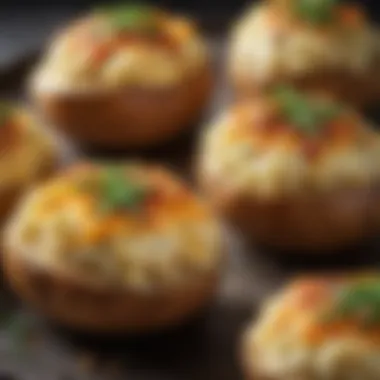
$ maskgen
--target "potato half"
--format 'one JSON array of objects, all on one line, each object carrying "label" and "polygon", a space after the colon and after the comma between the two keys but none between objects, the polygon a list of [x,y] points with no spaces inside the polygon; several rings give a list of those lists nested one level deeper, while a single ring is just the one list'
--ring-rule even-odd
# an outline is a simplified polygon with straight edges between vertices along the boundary
[{"label": "potato half", "polygon": [[6,234],[4,260],[5,274],[15,292],[39,309],[48,317],[72,328],[95,333],[126,332],[143,332],[175,325],[189,318],[209,304],[217,288],[222,264],[221,238],[218,224],[206,206],[182,183],[164,169],[145,165],[141,163],[131,163],[127,165],[89,165],[78,166],[37,188],[25,198],[8,227]]},{"label": "potato half", "polygon": [[378,32],[368,21],[363,11],[356,5],[339,4],[335,2],[312,2],[305,0],[293,0],[287,1],[265,1],[249,9],[236,24],[231,37],[228,68],[230,78],[239,97],[257,93],[279,83],[292,84],[303,90],[322,91],[333,95],[356,106],[371,106],[380,98],[380,78],[377,68],[380,61]]},{"label": "potato half", "polygon": [[38,182],[47,178],[55,170],[58,165],[58,155],[56,147],[50,136],[40,128],[39,124],[29,111],[20,106],[6,102],[0,102],[0,179],[1,177],[0,194],[1,199],[0,206],[0,225],[2,226],[22,194],[31,186]]},{"label": "potato half", "polygon": [[66,134],[80,143],[101,148],[139,148],[162,143],[194,125],[204,110],[212,89],[212,78],[208,48],[191,21],[150,7],[129,5],[112,7],[104,10],[96,11],[74,23],[57,35],[52,41],[50,47],[32,76],[30,85],[31,95],[42,115]]},{"label": "potato half", "polygon": [[379,354],[380,340],[379,332],[380,322],[377,312],[380,278],[376,273],[358,275],[313,277],[296,280],[266,302],[257,320],[252,322],[243,336],[242,353],[245,378],[249,380],[331,380],[362,379],[375,380],[380,376]]},{"label": "potato half", "polygon": [[307,96],[288,86],[258,98],[239,102],[223,113],[206,131],[202,139],[199,168],[199,180],[210,202],[219,213],[229,219],[247,236],[261,243],[287,249],[327,251],[357,243],[377,232],[379,228],[380,206],[379,184],[380,168],[379,162],[380,142],[378,133],[355,113],[349,109],[321,96]]}]

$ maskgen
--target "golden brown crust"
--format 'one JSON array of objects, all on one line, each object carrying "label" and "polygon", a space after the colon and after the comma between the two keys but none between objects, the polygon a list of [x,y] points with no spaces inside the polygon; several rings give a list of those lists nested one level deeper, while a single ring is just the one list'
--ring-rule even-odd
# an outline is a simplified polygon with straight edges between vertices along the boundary
[{"label": "golden brown crust", "polygon": [[65,326],[83,331],[100,333],[125,332],[145,332],[170,326],[182,322],[195,314],[207,305],[216,290],[219,278],[218,269],[187,287],[166,290],[161,292],[147,293],[137,293],[132,291],[91,286],[76,278],[62,277],[56,274],[38,269],[30,265],[18,255],[10,252],[4,252],[4,270],[11,286],[17,294],[54,320]]},{"label": "golden brown crust", "polygon": [[53,123],[67,135],[81,143],[92,146],[106,148],[130,148],[154,145],[169,139],[187,128],[199,118],[212,89],[212,77],[209,67],[204,67],[198,75],[188,79],[178,86],[161,90],[135,89],[126,89],[120,92],[86,95],[39,93],[34,94],[36,102],[47,119]]},{"label": "golden brown crust", "polygon": [[[373,133],[369,136],[367,124],[358,113],[343,104],[323,95],[317,94],[310,94],[304,104],[314,107],[318,105],[323,107],[335,109],[336,113],[322,123],[316,126],[315,133],[311,133],[301,124],[296,124],[283,108],[283,103],[274,95],[268,94],[242,100],[233,105],[229,111],[229,131],[225,132],[231,144],[242,142],[246,144],[257,142],[258,146],[269,150],[279,146],[286,146],[290,149],[295,149],[299,147],[305,159],[309,162],[315,161],[327,154],[344,146],[348,147],[358,144],[362,140],[369,144],[370,139],[373,139]],[[294,94],[305,102],[305,93],[295,91],[293,87],[289,87],[289,94]]]},{"label": "golden brown crust", "polygon": [[377,186],[370,189],[346,189],[327,192],[329,193],[297,195],[293,197],[268,201],[257,199],[252,196],[246,196],[221,190],[226,188],[221,181],[201,172],[199,177],[201,185],[208,196],[209,201],[218,212],[229,219],[240,231],[257,242],[283,249],[307,250],[316,252],[345,247],[359,242],[363,239],[373,236],[380,229],[380,198]]}]

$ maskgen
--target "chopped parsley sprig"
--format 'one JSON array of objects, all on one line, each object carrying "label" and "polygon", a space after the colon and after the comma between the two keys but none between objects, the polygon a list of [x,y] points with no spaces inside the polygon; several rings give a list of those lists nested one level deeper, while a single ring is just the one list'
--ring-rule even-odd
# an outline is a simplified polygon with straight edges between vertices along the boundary
[{"label": "chopped parsley sprig", "polygon": [[315,25],[322,25],[333,21],[335,12],[335,8],[338,0],[293,0],[293,10],[296,16],[303,20]]},{"label": "chopped parsley sprig", "polygon": [[105,165],[95,177],[91,175],[90,177],[80,179],[78,183],[78,190],[89,194],[96,199],[99,205],[98,208],[100,212],[107,214],[122,211],[138,211],[146,199],[150,192],[150,190],[147,185],[140,182],[128,173],[128,168],[116,165]]},{"label": "chopped parsley sprig", "polygon": [[121,32],[125,31],[130,32],[135,32],[147,34],[152,34],[156,32],[158,27],[157,22],[156,12],[154,8],[146,4],[134,3],[128,3],[124,4],[114,5],[104,7],[99,9],[98,13],[106,16],[109,22],[110,27],[117,32]]},{"label": "chopped parsley sprig", "polygon": [[365,327],[370,327],[380,323],[380,279],[357,282],[343,287],[338,293],[333,308],[330,313],[328,320],[332,320],[353,319],[359,322],[360,326]]},{"label": "chopped parsley sprig", "polygon": [[147,194],[147,188],[129,177],[125,170],[121,167],[108,167],[103,172],[100,180],[101,206],[102,211],[107,212],[112,212],[120,210],[137,210],[142,204],[146,198]]},{"label": "chopped parsley sprig", "polygon": [[282,114],[288,123],[302,133],[309,135],[314,135],[321,131],[324,126],[342,112],[342,108],[340,106],[332,102],[324,101],[307,97],[301,92],[289,86],[284,85],[276,88],[273,94]]}]

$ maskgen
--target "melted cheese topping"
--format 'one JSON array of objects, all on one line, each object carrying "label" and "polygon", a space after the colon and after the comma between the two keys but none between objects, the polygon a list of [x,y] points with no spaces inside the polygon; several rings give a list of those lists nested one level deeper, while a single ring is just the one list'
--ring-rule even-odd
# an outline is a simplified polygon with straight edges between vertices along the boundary
[{"label": "melted cheese topping", "polygon": [[36,179],[44,166],[51,163],[55,156],[55,147],[52,139],[38,127],[35,121],[28,112],[21,110],[15,110],[6,124],[0,127],[0,191],[14,187],[29,185]]},{"label": "melted cheese topping", "polygon": [[327,320],[323,316],[325,311],[334,307],[334,293],[338,287],[351,282],[348,278],[333,279],[329,278],[299,280],[269,301],[260,316],[258,323],[249,328],[245,342],[247,364],[254,371],[274,379],[293,380],[337,380],[343,379],[358,380],[363,379],[374,380],[380,378],[380,325],[375,325],[368,327],[359,326],[354,321],[344,320],[335,323]]},{"label": "melted cheese topping", "polygon": [[339,7],[340,19],[332,25],[324,27],[314,26],[294,19],[290,13],[278,8],[275,2],[268,1],[249,10],[238,24],[232,36],[230,58],[231,73],[239,78],[252,79],[257,83],[265,84],[276,78],[303,77],[318,72],[337,72],[343,70],[354,75],[362,75],[373,71],[379,62],[380,52],[376,34],[359,10],[347,7]]},{"label": "melted cheese topping", "polygon": [[315,136],[301,133],[294,127],[286,123],[267,98],[242,102],[224,113],[206,129],[201,148],[201,168],[206,177],[214,178],[235,193],[255,196],[264,199],[271,199],[313,191],[322,192],[349,187],[357,188],[374,186],[380,178],[380,138],[377,132],[364,123],[357,115],[348,111],[338,118],[333,120]]},{"label": "melted cheese topping", "polygon": [[206,45],[191,22],[183,18],[160,14],[160,22],[157,38],[148,39],[137,34],[121,34],[110,32],[107,28],[108,22],[107,18],[97,15],[91,15],[65,30],[54,40],[32,79],[32,83],[41,91],[90,91],[115,89],[128,85],[155,87],[169,86],[176,85],[182,81],[198,73],[208,60],[208,55]]},{"label": "melted cheese topping", "polygon": [[197,281],[197,277],[212,272],[219,266],[220,256],[220,238],[218,226],[205,205],[198,199],[180,182],[163,169],[134,164],[127,167],[129,177],[149,188],[149,194],[142,204],[135,210],[116,210],[112,212],[104,212],[99,208],[101,200],[90,191],[85,190],[80,186],[99,176],[101,168],[85,166],[77,168],[49,182],[38,188],[26,198],[10,224],[6,240],[11,252],[17,252],[32,264],[76,276],[84,280],[102,284],[133,287],[144,291],[189,282]]}]

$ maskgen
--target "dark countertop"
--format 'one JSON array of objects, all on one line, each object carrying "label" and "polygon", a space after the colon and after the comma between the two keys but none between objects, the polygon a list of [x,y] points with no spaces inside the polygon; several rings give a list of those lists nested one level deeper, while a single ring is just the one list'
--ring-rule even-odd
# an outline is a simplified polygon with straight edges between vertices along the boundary
[{"label": "dark countertop", "polygon": [[[86,4],[96,0],[70,0],[50,2],[37,1],[15,0],[2,0],[0,4],[0,67],[7,66],[40,49],[46,42],[53,31],[86,8]],[[228,24],[239,14],[246,4],[255,0],[236,0],[228,2],[221,2],[217,0],[210,0],[206,2],[201,0],[158,0],[154,2],[164,4],[172,9],[187,13],[189,12],[205,26],[208,31],[212,29],[221,30],[228,30]],[[360,4],[366,8],[370,17],[375,21],[379,21],[380,15],[380,6],[377,0],[361,0]],[[7,8],[2,4],[8,4]]]},{"label": "dark countertop", "polygon": [[76,13],[74,8],[65,7],[59,8],[31,8],[29,7],[21,12],[19,9],[1,9],[0,16],[0,67],[8,66],[33,52],[40,49],[58,25],[62,24]]},{"label": "dark countertop", "polygon": [[[22,8],[17,7],[9,8],[0,8],[0,69],[6,67],[35,52],[42,48],[54,31],[70,19],[81,13],[81,9],[76,6],[55,6],[33,7],[29,6]],[[231,12],[227,12],[219,9],[217,12],[203,12],[202,17],[197,17],[198,12],[193,10],[192,12],[198,20],[210,30],[216,28],[230,18],[232,19]]]}]

